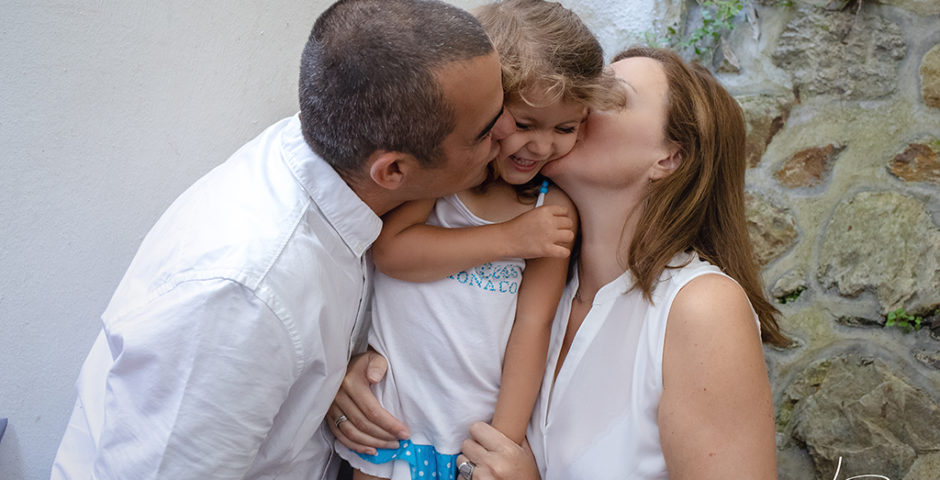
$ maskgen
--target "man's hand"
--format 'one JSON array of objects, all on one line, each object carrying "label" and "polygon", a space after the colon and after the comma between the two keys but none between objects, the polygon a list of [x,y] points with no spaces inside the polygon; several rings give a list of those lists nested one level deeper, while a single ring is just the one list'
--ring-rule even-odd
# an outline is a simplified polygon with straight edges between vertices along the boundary
[{"label": "man's hand", "polygon": [[503,241],[506,248],[507,256],[528,259],[533,258],[552,257],[563,258],[569,256],[571,252],[571,245],[575,239],[574,223],[571,219],[567,208],[560,205],[545,205],[524,213],[511,220],[501,224]]},{"label": "man's hand", "polygon": [[354,451],[365,454],[376,454],[376,448],[398,448],[399,444],[398,439],[407,439],[410,435],[407,427],[382,407],[371,390],[370,386],[382,380],[386,374],[388,366],[385,358],[379,354],[370,350],[351,359],[341,386],[329,410],[325,420],[336,437],[342,444]]}]

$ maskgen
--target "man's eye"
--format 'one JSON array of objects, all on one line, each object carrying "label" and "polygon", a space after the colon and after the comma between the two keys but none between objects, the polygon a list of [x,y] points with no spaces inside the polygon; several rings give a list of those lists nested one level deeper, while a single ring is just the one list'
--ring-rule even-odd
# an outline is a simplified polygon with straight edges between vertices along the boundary
[{"label": "man's eye", "polygon": [[491,139],[493,131],[491,129],[484,134],[479,137],[475,142],[475,144],[481,144],[486,141],[490,139]]}]

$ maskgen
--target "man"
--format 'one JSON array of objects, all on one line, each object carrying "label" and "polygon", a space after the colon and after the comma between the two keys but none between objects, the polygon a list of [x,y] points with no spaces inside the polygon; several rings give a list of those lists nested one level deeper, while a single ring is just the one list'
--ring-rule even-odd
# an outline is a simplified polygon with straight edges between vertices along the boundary
[{"label": "man", "polygon": [[499,60],[478,22],[463,10],[432,0],[348,0],[335,3],[316,21],[301,60],[300,115],[277,122],[182,194],[147,235],[103,316],[103,328],[81,371],[76,405],[53,467],[52,477],[76,479],[248,478],[319,479],[336,475],[330,436],[321,421],[340,384],[352,349],[362,333],[371,267],[365,253],[382,228],[379,216],[408,200],[441,196],[479,184],[498,149],[496,140],[512,128],[511,119],[503,115]]}]

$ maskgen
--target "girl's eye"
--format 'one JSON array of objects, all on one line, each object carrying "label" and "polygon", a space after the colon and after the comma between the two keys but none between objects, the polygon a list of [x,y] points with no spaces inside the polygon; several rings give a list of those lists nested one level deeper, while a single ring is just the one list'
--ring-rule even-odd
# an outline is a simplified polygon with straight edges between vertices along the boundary
[{"label": "girl's eye", "polygon": [[566,134],[572,134],[576,132],[577,128],[575,127],[560,127],[556,129],[559,133]]},{"label": "girl's eye", "polygon": [[529,128],[529,125],[524,124],[517,122],[516,123],[516,128],[522,130]]}]

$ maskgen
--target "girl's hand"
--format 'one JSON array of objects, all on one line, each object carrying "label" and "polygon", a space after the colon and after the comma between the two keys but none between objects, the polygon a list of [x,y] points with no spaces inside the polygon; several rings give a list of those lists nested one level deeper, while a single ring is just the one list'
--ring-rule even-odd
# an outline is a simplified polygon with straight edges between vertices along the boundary
[{"label": "girl's hand", "polygon": [[368,351],[352,358],[341,386],[325,418],[332,432],[342,444],[354,451],[366,454],[376,454],[375,448],[398,448],[399,444],[398,439],[407,439],[411,435],[405,425],[383,408],[371,390],[370,386],[382,380],[387,372],[387,360],[375,351]]},{"label": "girl's hand", "polygon": [[500,225],[503,230],[505,245],[509,256],[527,259],[548,257],[565,258],[569,256],[571,252],[570,246],[573,242],[575,237],[575,224],[572,220],[566,207],[559,205],[545,205],[526,212]]},{"label": "girl's hand", "polygon": [[458,465],[465,461],[469,461],[475,466],[472,475],[472,480],[539,480],[540,476],[535,461],[534,456],[527,442],[523,441],[521,446],[517,444],[490,425],[482,422],[477,422],[470,426],[470,438],[464,441],[462,445],[462,453],[457,460]]}]

